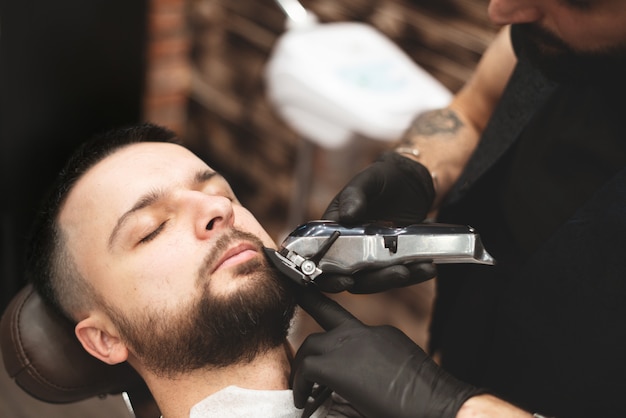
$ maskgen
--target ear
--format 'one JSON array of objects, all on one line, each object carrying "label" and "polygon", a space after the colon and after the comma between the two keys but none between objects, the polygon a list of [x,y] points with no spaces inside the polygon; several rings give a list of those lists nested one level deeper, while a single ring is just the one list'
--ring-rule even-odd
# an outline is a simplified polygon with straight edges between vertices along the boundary
[{"label": "ear", "polygon": [[78,323],[75,328],[75,333],[85,350],[93,356],[106,363],[112,365],[126,361],[128,357],[128,350],[119,337],[115,329],[102,318],[95,316],[89,316]]}]

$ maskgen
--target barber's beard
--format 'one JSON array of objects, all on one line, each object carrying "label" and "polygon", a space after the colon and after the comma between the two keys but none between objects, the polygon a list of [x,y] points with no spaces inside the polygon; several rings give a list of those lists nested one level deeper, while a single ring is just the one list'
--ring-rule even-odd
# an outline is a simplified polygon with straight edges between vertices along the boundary
[{"label": "barber's beard", "polygon": [[[295,300],[285,279],[277,275],[264,258],[260,260],[256,258],[238,266],[233,273],[235,280],[246,279],[237,290],[226,295],[214,295],[205,279],[199,278],[198,282],[203,284],[201,297],[174,313],[170,311],[164,312],[158,307],[129,318],[116,310],[109,308],[110,313],[128,347],[147,369],[159,376],[172,377],[194,370],[220,368],[232,365],[248,363],[261,353],[284,344],[295,307]],[[256,237],[237,231],[225,238],[224,246],[233,237],[253,240],[262,246]]]},{"label": "barber's beard", "polygon": [[558,82],[569,83],[600,84],[611,83],[609,84],[622,83],[626,69],[626,42],[606,48],[593,51],[580,51],[573,48],[553,34],[536,23],[523,24],[513,25],[512,30],[518,31],[517,40],[520,46],[520,53],[535,67],[544,73],[548,78]]}]

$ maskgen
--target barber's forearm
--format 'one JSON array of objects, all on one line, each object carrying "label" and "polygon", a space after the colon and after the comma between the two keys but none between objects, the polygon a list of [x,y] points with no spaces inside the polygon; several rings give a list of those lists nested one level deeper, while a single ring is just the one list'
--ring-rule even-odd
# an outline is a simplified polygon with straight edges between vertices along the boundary
[{"label": "barber's forearm", "polygon": [[517,60],[510,39],[509,27],[504,27],[498,34],[483,55],[473,74],[461,90],[456,93],[452,102],[448,108],[424,113],[416,118],[399,146],[418,149],[420,154],[417,158],[404,153],[403,154],[415,159],[428,168],[437,178],[437,195],[434,205],[435,209],[457,179],[479,141],[480,135],[489,121],[510,77]]},{"label": "barber's forearm", "polygon": [[418,116],[413,122],[396,148],[402,155],[420,162],[431,172],[435,184],[436,194],[434,208],[436,208],[458,178],[479,140],[479,134],[472,124],[467,121],[460,112],[453,107],[426,112]]},{"label": "barber's forearm", "polygon": [[499,418],[503,417],[512,418],[530,418],[534,417],[531,413],[524,411],[513,405],[491,395],[480,395],[471,398],[466,401],[458,412],[456,418]]}]

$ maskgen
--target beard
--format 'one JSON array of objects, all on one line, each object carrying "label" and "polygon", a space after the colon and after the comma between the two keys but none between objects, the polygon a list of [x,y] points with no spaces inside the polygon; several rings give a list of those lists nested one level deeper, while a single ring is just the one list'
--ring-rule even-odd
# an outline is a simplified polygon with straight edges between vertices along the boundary
[{"label": "beard", "polygon": [[571,84],[575,83],[592,84],[623,84],[624,72],[626,68],[626,42],[614,46],[592,51],[581,51],[572,47],[559,38],[536,23],[514,24],[511,31],[518,32],[514,37],[516,49],[521,57],[525,57],[533,66],[541,71],[547,78],[558,82]]},{"label": "beard", "polygon": [[246,279],[237,290],[227,295],[216,295],[211,292],[208,277],[200,277],[211,262],[224,251],[233,240],[242,239],[255,242],[259,249],[264,245],[256,236],[238,230],[234,230],[219,239],[213,252],[208,256],[199,272],[197,282],[201,285],[202,293],[199,298],[174,313],[153,309],[129,316],[109,306],[107,311],[129,349],[143,364],[146,368],[158,376],[171,377],[194,370],[217,368],[248,363],[260,354],[284,344],[296,304],[288,282],[273,270],[266,259],[252,259],[233,268],[233,278]]}]

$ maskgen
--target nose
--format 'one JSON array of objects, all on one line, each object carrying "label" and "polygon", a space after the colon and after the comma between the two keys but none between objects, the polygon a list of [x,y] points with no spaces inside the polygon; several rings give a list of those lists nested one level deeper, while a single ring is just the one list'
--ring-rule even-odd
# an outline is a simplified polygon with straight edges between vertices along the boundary
[{"label": "nose", "polygon": [[491,0],[488,7],[488,14],[493,23],[500,25],[505,25],[519,23],[529,23],[538,21],[543,17],[542,4],[543,0]]},{"label": "nose", "polygon": [[210,195],[200,192],[191,191],[186,194],[183,204],[191,216],[196,236],[200,239],[206,239],[221,229],[231,227],[234,222],[234,215],[232,201],[224,196]]}]

